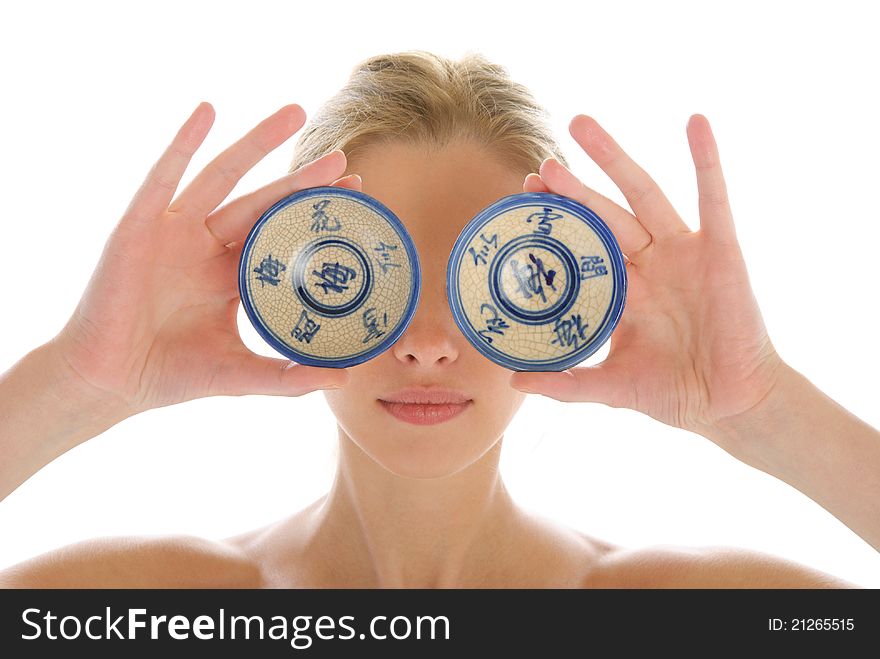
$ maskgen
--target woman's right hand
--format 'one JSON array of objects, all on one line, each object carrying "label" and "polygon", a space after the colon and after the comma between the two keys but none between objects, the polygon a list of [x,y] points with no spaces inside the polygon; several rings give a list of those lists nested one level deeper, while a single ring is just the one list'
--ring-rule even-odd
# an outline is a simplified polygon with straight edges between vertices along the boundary
[{"label": "woman's right hand", "polygon": [[296,103],[280,109],[211,161],[172,202],[172,198],[186,167],[211,128],[215,114],[211,104],[201,103],[187,120],[149,174],[106,243],[101,258],[76,309],[63,329],[50,343],[66,375],[79,386],[132,414],[205,396],[255,394],[297,396],[318,389],[345,384],[349,376],[344,369],[313,367],[255,354],[244,345],[237,329],[239,259],[245,238],[262,213],[281,197],[303,188],[328,185],[361,189],[357,174],[338,179],[347,167],[344,153],[338,149],[253,192],[217,208],[247,171],[304,125],[306,112]]}]

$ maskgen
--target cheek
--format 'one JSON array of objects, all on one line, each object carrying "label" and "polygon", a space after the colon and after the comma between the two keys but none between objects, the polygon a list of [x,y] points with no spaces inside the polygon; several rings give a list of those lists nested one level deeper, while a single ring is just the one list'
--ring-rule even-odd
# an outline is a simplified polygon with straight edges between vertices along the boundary
[{"label": "cheek", "polygon": [[511,410],[511,416],[515,415],[521,407],[527,396],[525,393],[515,390],[513,394],[511,394],[513,398],[513,402]]},{"label": "cheek", "polygon": [[340,426],[351,436],[356,434],[368,433],[381,430],[382,422],[386,420],[381,416],[382,410],[376,400],[378,396],[377,375],[360,374],[352,372],[351,379],[347,385],[340,389],[322,390],[325,399]]},{"label": "cheek", "polygon": [[483,405],[483,414],[487,416],[487,421],[495,425],[506,426],[516,414],[525,399],[527,394],[509,387],[505,378],[504,383],[486,392],[480,401]]},{"label": "cheek", "polygon": [[333,414],[339,419],[350,418],[356,411],[358,406],[359,396],[354,395],[349,389],[351,385],[344,388],[332,390],[323,390],[324,397]]}]

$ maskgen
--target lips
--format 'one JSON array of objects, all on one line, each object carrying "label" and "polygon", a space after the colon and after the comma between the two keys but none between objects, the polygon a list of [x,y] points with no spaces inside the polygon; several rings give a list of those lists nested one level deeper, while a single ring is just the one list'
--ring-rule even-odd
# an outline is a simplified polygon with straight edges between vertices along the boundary
[{"label": "lips", "polygon": [[380,404],[393,416],[402,421],[416,425],[431,425],[448,421],[465,411],[473,402],[469,402],[454,404],[419,404],[390,402],[379,400]]},{"label": "lips", "polygon": [[446,389],[434,387],[412,387],[384,396],[380,399],[386,402],[414,404],[460,404],[465,403],[471,400],[469,396],[460,391],[451,389]]},{"label": "lips", "polygon": [[448,389],[432,388],[409,388],[388,395],[384,398],[379,400],[380,405],[393,416],[399,420],[416,425],[430,425],[444,422],[458,416],[474,403],[467,395],[460,391]]}]

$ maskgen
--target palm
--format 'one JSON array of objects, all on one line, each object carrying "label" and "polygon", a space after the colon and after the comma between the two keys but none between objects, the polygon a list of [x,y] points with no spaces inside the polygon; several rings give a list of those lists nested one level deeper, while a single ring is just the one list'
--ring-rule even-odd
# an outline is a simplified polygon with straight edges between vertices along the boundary
[{"label": "palm", "polygon": [[[209,232],[203,222],[190,223],[184,218],[174,218],[150,234],[149,243],[137,254],[144,262],[133,266],[136,272],[146,273],[145,279],[135,282],[117,306],[109,298],[96,312],[106,315],[108,326],[117,325],[117,336],[130,336],[125,345],[137,347],[129,357],[133,363],[126,387],[131,392],[143,391],[149,398],[142,402],[148,409],[217,392],[213,386],[222,368],[229,368],[231,361],[249,356],[240,340],[236,319],[238,305],[237,272],[239,249],[222,246]],[[135,341],[138,332],[150,337],[151,341]],[[128,307],[123,314],[113,313],[118,306]],[[138,308],[152,310],[146,315],[136,313]]]},{"label": "palm", "polygon": [[[207,244],[213,237],[195,235],[194,225],[178,217],[162,217],[147,233],[120,224],[107,242],[103,256],[72,320],[78,336],[87,335],[69,355],[76,367],[90,382],[105,389],[118,392],[129,401],[138,397],[145,376],[149,378],[159,361],[182,360],[192,341],[183,330],[185,325],[199,325],[208,336],[216,337],[219,329],[228,326],[220,314],[223,297],[231,298],[231,289],[222,282],[222,271],[234,272],[229,256],[218,252],[218,247],[229,253],[229,248]],[[203,378],[201,371],[215,360],[208,359],[189,372],[190,386],[196,386]],[[212,350],[199,341],[200,350]]]},{"label": "palm", "polygon": [[744,411],[759,401],[769,388],[768,372],[761,368],[772,348],[750,288],[739,249],[714,249],[700,232],[673,237],[653,247],[653,252],[637,267],[628,267],[629,284],[626,310],[611,340],[608,364],[628,375],[631,386],[621,388],[615,405],[639,410],[669,425],[691,429],[713,424],[719,419]]},{"label": "palm", "polygon": [[762,399],[771,388],[780,361],[770,341],[752,292],[727,203],[719,166],[704,159],[711,134],[697,130],[691,138],[701,191],[701,230],[691,232],[654,184],[596,125],[572,122],[572,133],[624,191],[636,212],[635,216],[584,186],[557,162],[544,164],[540,179],[531,174],[524,187],[528,190],[547,190],[570,196],[593,208],[608,222],[627,257],[628,290],[626,304],[620,323],[612,335],[608,358],[596,367],[576,367],[563,373],[516,374],[511,382],[566,401],[595,401],[638,410],[670,425],[696,431],[704,430],[719,420],[746,411]]}]

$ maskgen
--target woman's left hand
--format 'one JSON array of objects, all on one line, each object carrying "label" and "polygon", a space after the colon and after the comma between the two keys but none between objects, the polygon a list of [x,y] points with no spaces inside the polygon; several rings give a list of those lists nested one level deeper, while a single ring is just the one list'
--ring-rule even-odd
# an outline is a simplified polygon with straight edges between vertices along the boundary
[{"label": "woman's left hand", "polygon": [[688,123],[687,132],[696,174],[699,197],[700,230],[691,231],[657,185],[590,116],[577,115],[568,127],[575,140],[620,189],[632,209],[632,213],[587,187],[556,159],[545,159],[538,174],[529,174],[524,181],[525,192],[552,192],[574,199],[594,210],[609,226],[626,257],[628,282],[627,299],[619,324],[612,334],[608,358],[597,366],[572,368],[559,372],[515,372],[511,377],[512,387],[566,401],[592,401],[637,410],[667,424],[706,435],[719,421],[749,412],[773,390],[785,365],[771,343],[754,296],[736,234],[715,140],[706,117],[695,113]]}]

